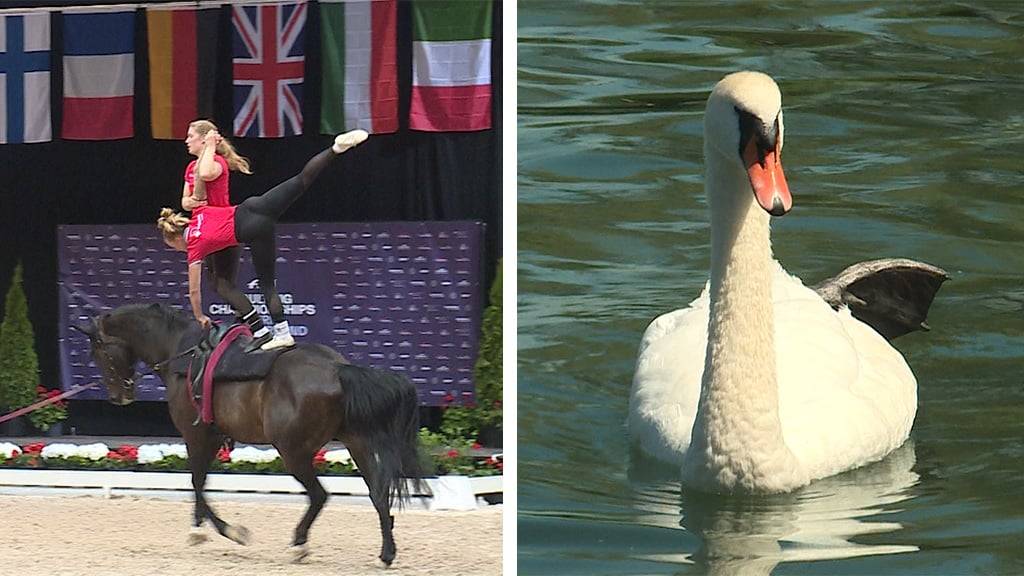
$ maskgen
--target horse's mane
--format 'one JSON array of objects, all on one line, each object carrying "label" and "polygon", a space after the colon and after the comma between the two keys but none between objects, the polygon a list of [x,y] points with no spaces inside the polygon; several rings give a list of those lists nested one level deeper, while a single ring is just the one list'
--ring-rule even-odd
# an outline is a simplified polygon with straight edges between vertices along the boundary
[{"label": "horse's mane", "polygon": [[178,309],[174,308],[162,303],[153,303],[149,304],[128,304],[117,308],[110,313],[112,318],[129,317],[133,318],[140,317],[150,318],[170,324],[180,323],[187,324],[188,320],[185,316],[184,312]]}]

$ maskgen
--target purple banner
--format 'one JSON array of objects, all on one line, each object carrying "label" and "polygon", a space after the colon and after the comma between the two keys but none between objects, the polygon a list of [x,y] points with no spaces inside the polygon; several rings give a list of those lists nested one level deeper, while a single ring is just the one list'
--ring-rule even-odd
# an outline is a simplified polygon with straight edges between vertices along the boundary
[{"label": "purple banner", "polygon": [[[292,332],[298,342],[318,342],[332,347],[353,363],[403,372],[417,387],[422,405],[443,405],[446,394],[470,401],[474,392],[473,375],[482,310],[482,224],[474,222],[281,223],[278,227],[277,285]],[[188,311],[186,255],[166,248],[153,225],[68,225],[58,227],[60,306],[60,351],[63,389],[101,379],[90,355],[87,338],[67,327],[124,304],[160,302]],[[239,286],[270,323],[246,248],[238,276]],[[209,278],[204,272],[203,306],[213,320],[232,321],[232,309],[213,292]],[[149,373],[138,381],[137,400],[164,400],[164,387],[158,378]],[[106,399],[106,388],[84,392],[77,398]]]}]

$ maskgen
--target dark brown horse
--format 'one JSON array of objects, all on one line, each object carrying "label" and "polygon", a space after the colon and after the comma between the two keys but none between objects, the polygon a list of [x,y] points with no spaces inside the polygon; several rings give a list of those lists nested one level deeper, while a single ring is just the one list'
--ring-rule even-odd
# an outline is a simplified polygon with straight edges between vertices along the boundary
[{"label": "dark brown horse", "polygon": [[164,380],[171,419],[185,440],[195,496],[194,520],[189,542],[198,543],[206,539],[199,529],[204,519],[209,519],[221,535],[245,545],[249,537],[247,529],[225,523],[209,506],[203,492],[209,466],[226,436],[241,442],[275,445],[287,469],[306,489],[310,505],[295,530],[291,549],[296,561],[307,555],[307,532],[328,498],[312,464],[316,451],[333,438],[343,440],[369,489],[369,494],[379,516],[382,541],[380,560],[389,566],[396,553],[390,507],[395,499],[400,506],[409,496],[406,478],[417,488],[421,474],[418,452],[418,406],[416,390],[408,380],[394,373],[351,365],[338,353],[322,345],[302,344],[279,355],[263,380],[217,383],[213,399],[214,424],[193,425],[197,415],[190,398],[189,383],[174,359],[199,341],[201,330],[191,317],[163,305],[127,305],[93,319],[92,325],[76,327],[90,337],[92,355],[103,376],[111,402],[120,406],[133,402],[137,361],[147,364]]}]

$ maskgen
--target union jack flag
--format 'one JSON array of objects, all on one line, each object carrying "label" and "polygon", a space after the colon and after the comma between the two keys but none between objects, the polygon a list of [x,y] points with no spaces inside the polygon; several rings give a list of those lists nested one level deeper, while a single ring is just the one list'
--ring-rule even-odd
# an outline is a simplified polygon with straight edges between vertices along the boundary
[{"label": "union jack flag", "polygon": [[304,33],[308,4],[301,2],[288,4],[236,5],[232,11],[233,17],[234,132],[235,136],[262,137],[277,137],[302,134],[302,91],[304,80]]}]

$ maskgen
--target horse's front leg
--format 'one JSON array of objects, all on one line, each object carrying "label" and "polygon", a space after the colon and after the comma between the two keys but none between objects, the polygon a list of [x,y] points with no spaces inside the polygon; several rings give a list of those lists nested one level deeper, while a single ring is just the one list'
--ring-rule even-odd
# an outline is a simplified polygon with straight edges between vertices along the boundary
[{"label": "horse's front leg", "polygon": [[204,489],[209,468],[222,440],[221,436],[210,433],[211,427],[207,425],[200,425],[206,430],[199,430],[190,438],[185,438],[195,500],[193,523],[188,540],[189,544],[195,545],[207,541],[208,538],[201,528],[202,521],[208,517],[218,533],[242,545],[247,545],[250,539],[250,532],[242,526],[232,526],[221,519],[208,504],[205,498]]}]

